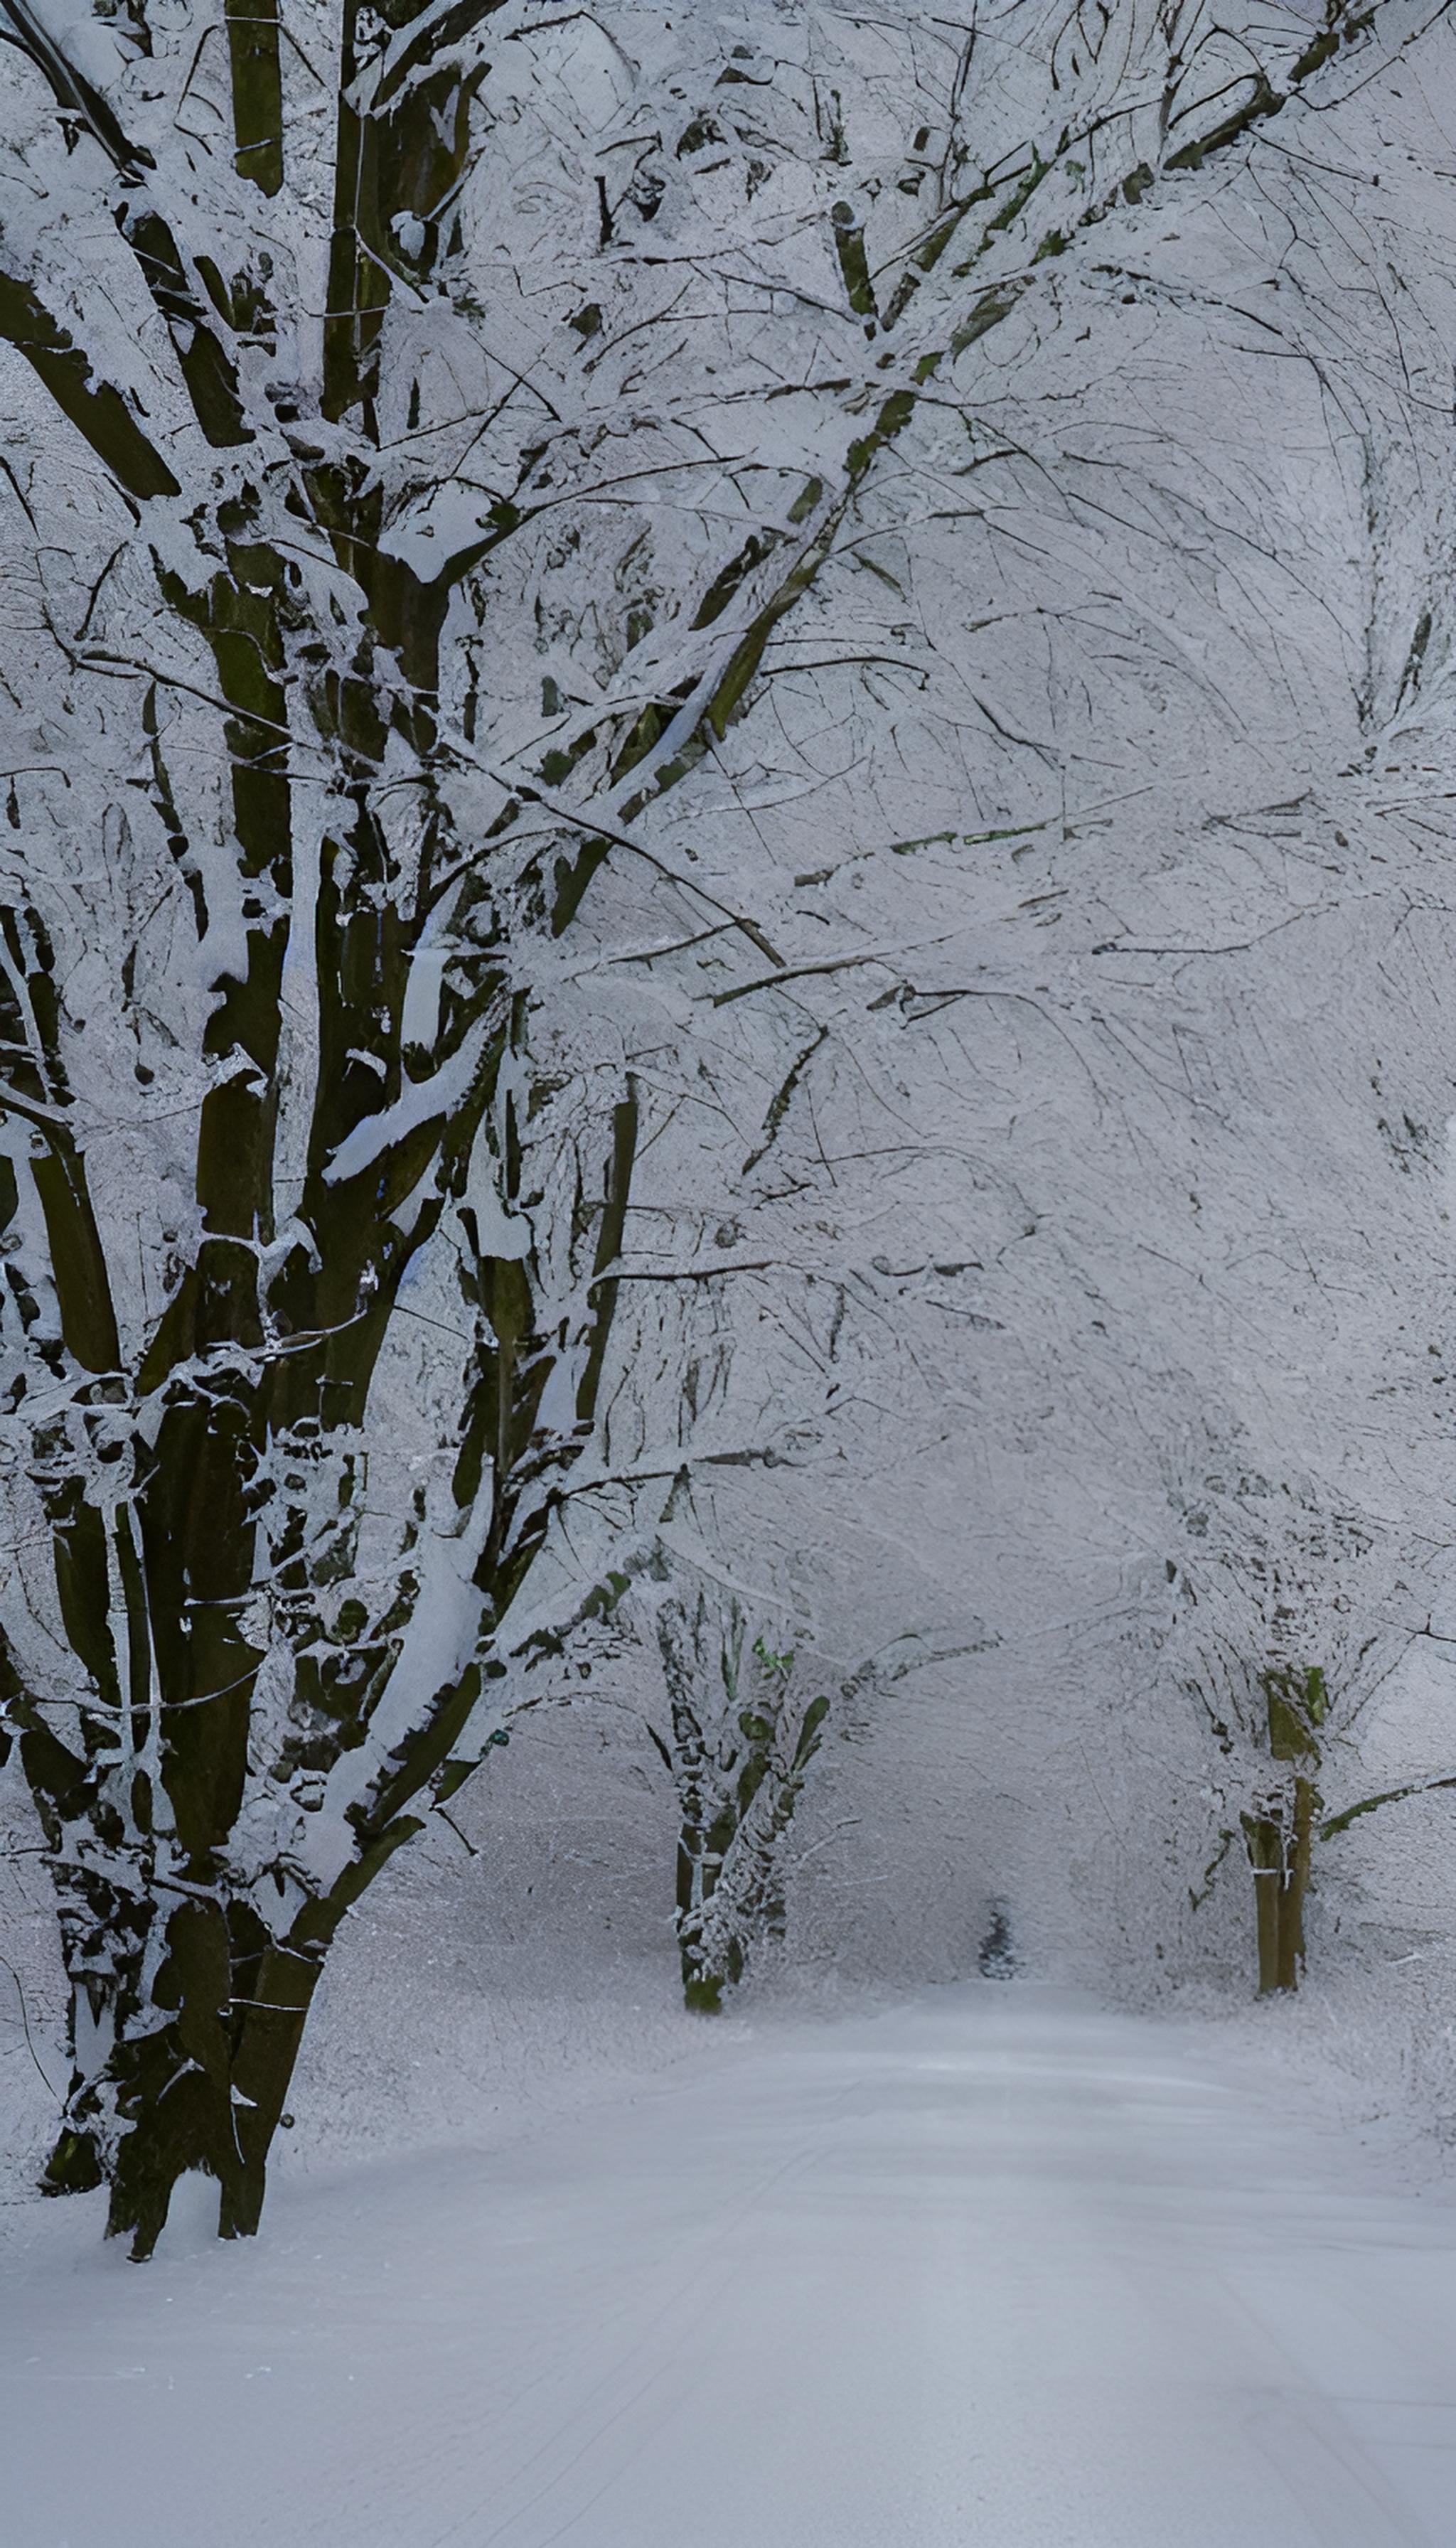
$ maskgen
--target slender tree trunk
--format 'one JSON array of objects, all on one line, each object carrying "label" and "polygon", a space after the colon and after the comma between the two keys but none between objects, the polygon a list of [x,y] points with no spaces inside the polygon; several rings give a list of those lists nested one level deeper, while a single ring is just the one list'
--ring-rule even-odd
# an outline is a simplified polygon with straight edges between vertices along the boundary
[{"label": "slender tree trunk", "polygon": [[1311,1780],[1299,1775],[1288,1794],[1263,1811],[1246,1812],[1242,1819],[1249,1862],[1254,1879],[1259,1995],[1297,1990],[1305,1959],[1305,1901],[1309,1883],[1313,1828],[1318,1802]]},{"label": "slender tree trunk", "polygon": [[1305,1960],[1305,1904],[1310,1881],[1312,1841],[1321,1802],[1310,1773],[1319,1768],[1320,1756],[1317,1730],[1328,1714],[1328,1694],[1322,1669],[1280,1666],[1267,1671],[1261,1678],[1270,1757],[1294,1773],[1241,1816],[1254,1882],[1260,1995],[1296,1990]]}]

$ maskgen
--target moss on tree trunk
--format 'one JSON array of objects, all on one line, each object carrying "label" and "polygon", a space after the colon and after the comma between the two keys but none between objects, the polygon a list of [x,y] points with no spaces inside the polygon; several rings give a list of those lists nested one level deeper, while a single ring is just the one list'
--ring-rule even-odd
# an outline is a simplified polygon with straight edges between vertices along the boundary
[{"label": "moss on tree trunk", "polygon": [[1255,1894],[1259,1995],[1296,1990],[1306,1958],[1305,1906],[1310,1882],[1312,1842],[1321,1803],[1311,1773],[1319,1769],[1320,1756],[1316,1733],[1328,1711],[1325,1678],[1320,1668],[1278,1667],[1264,1674],[1261,1683],[1267,1713],[1269,1758],[1294,1772],[1259,1797],[1241,1818]]}]

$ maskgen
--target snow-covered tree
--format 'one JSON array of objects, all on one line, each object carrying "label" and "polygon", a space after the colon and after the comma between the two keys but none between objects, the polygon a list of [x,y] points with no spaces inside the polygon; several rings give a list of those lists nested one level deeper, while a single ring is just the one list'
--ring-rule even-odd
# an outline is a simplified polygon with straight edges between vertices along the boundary
[{"label": "snow-covered tree", "polygon": [[1172,1588],[1172,1631],[1164,1658],[1205,1719],[1218,1767],[1209,1796],[1221,1826],[1211,1869],[1240,1841],[1252,1874],[1259,1990],[1264,1993],[1297,1988],[1306,1954],[1305,1911],[1315,1843],[1323,1826],[1322,1766],[1334,1746],[1350,1750],[1360,1717],[1410,1642],[1416,1569],[1377,1521],[1343,1509],[1310,1481],[1272,1480],[1244,1466],[1232,1451],[1176,1496],[1185,1534]]},{"label": "snow-covered tree", "polygon": [[[556,1114],[539,1185],[522,1173],[529,1122],[551,1098],[527,1056],[521,937],[564,928],[581,881],[569,852],[552,864],[510,803],[487,820],[451,792],[475,768],[466,657],[441,639],[511,511],[489,508],[448,557],[391,535],[438,419],[417,428],[421,374],[450,365],[448,315],[408,352],[435,276],[461,270],[457,218],[479,72],[435,14],[334,24],[326,92],[297,32],[264,14],[193,31],[180,11],[59,31],[18,7],[2,328],[69,424],[60,443],[34,423],[9,483],[38,540],[11,757],[3,985],[9,1462],[19,1504],[51,1539],[53,1586],[24,1541],[6,1606],[5,1700],[51,1853],[73,2002],[74,2082],[48,2178],[57,2191],[110,2177],[112,2226],[148,2251],[179,2173],[200,2166],[220,2180],[224,2231],[248,2231],[320,1960],[349,1903],[490,1740],[491,1644],[593,1426],[638,1119],[630,1084]],[[405,1435],[370,1411],[413,1392],[443,1418]],[[334,125],[327,152],[310,145],[325,93]]]},{"label": "snow-covered tree", "polygon": [[[74,1991],[75,2074],[52,2184],[112,2183],[111,2224],[146,2252],[183,2169],[219,2177],[225,2230],[247,2230],[322,1954],[351,1901],[500,1729],[492,1699],[568,1508],[604,1512],[700,1453],[808,1459],[846,1401],[847,1334],[882,1323],[914,1366],[968,1267],[994,1289],[1031,1228],[1015,1173],[914,1109],[963,1067],[958,1021],[983,1017],[998,1142],[1027,1083],[1022,1029],[1090,1079],[1142,1068],[1095,1001],[1046,977],[1028,879],[1020,855],[1072,834],[1066,785],[1096,713],[1080,604],[1028,578],[1011,687],[1043,678],[1068,731],[1053,751],[979,670],[965,599],[991,520],[1055,513],[1057,574],[1102,523],[1100,461],[1031,449],[1006,380],[1054,345],[1032,390],[1054,412],[1059,316],[1082,288],[1119,310],[1146,211],[1425,21],[1410,7],[1072,9],[1017,0],[972,22],[550,14],[524,0],[362,7],[5,0],[0,299],[12,599],[3,873],[6,1453],[18,1520],[3,1600],[6,1711],[46,1826]],[[856,1244],[933,1154],[943,1182],[886,1246]],[[1166,553],[1175,492],[1146,534]]]},{"label": "snow-covered tree", "polygon": [[776,1652],[751,1627],[739,1599],[701,1582],[692,1592],[672,1594],[658,1606],[656,1621],[669,1705],[669,1731],[653,1736],[673,1779],[680,1807],[677,1878],[677,1923],[685,2005],[701,2014],[718,2012],[724,1990],[739,1984],[757,1948],[783,1938],[785,1923],[785,1843],[809,1767],[820,1745],[831,1703],[793,1651]]}]

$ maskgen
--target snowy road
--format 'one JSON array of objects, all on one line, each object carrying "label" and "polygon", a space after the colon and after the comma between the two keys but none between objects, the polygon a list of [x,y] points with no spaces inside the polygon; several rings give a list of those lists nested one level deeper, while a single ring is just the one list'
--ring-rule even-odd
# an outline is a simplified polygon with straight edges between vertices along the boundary
[{"label": "snowy road", "polygon": [[1388,2194],[1332,2135],[1303,2125],[1292,2085],[1257,2091],[1185,2033],[1108,2017],[1060,1995],[983,1986],[938,1992],[891,2015],[794,2027],[781,2023],[594,2119],[558,2122],[498,2153],[427,2156],[281,2186],[255,2247],[206,2250],[183,2235],[144,2273],[96,2248],[92,2199],[30,2214],[10,2247],[0,2304],[4,2548],[1456,2548],[1456,2213],[1444,2200]]}]

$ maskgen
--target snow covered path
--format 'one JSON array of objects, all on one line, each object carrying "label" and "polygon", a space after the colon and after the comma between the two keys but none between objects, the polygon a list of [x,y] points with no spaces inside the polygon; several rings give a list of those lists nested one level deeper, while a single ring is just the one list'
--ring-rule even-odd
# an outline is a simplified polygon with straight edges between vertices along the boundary
[{"label": "snow covered path", "polygon": [[941,1991],[882,2017],[768,2027],[598,2116],[559,2122],[498,2152],[429,2154],[280,2185],[257,2244],[225,2250],[178,2231],[146,2272],[98,2247],[93,2198],[22,2216],[0,2291],[0,2405],[6,2548],[1452,2548],[1456,2540],[1456,2213],[1443,2200],[1389,2193],[1329,2131],[1300,2121],[1293,2087],[1254,2088],[1181,2030],[1135,2023],[1044,1991],[981,1986]]}]

